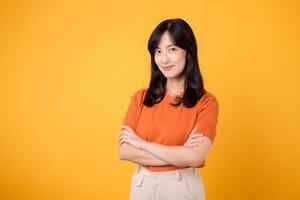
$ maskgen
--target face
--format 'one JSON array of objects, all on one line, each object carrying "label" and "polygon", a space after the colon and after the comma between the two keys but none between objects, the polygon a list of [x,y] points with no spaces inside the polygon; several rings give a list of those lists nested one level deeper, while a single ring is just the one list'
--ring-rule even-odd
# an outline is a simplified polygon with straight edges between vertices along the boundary
[{"label": "face", "polygon": [[158,48],[155,49],[154,58],[156,64],[160,70],[166,78],[177,78],[181,76],[185,66],[186,58],[186,51],[183,49],[179,47],[174,45],[171,40],[171,37],[167,31],[162,34],[158,47]]}]

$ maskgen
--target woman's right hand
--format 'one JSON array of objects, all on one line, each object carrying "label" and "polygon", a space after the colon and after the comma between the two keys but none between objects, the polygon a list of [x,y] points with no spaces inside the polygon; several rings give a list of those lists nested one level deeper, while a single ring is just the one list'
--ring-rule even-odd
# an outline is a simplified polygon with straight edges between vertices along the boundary
[{"label": "woman's right hand", "polygon": [[196,128],[194,128],[190,134],[189,137],[185,143],[184,146],[191,147],[197,146],[199,144],[203,142],[203,135],[202,133],[198,133],[194,132],[196,131]]}]

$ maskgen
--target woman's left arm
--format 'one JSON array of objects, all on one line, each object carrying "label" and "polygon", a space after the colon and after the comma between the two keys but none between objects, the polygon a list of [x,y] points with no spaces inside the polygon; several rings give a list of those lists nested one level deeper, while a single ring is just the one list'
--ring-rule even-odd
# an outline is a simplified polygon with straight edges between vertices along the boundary
[{"label": "woman's left arm", "polygon": [[197,144],[197,146],[170,146],[153,143],[148,142],[140,138],[130,127],[123,125],[123,130],[119,137],[120,137],[120,143],[125,142],[130,144],[134,146],[139,149],[146,151],[151,154],[166,162],[170,163],[175,166],[180,167],[184,167],[189,166],[196,167],[200,165],[207,155],[212,144],[211,140],[207,136],[203,136],[202,142]]},{"label": "woman's left arm", "polygon": [[181,146],[168,146],[155,143],[145,142],[141,147],[141,149],[146,151],[155,156],[178,167],[183,167],[187,166],[196,167],[200,165],[205,158],[208,153],[210,148],[211,148],[212,143],[208,137],[204,136],[203,137],[202,143],[200,143],[196,146],[191,147]]}]

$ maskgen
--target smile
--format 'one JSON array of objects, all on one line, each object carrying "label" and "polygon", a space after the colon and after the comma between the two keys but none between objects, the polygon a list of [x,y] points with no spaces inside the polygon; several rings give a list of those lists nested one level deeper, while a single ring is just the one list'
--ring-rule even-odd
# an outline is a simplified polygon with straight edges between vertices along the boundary
[{"label": "smile", "polygon": [[172,66],[168,66],[162,67],[165,71],[167,71],[171,70],[174,66],[173,64]]}]

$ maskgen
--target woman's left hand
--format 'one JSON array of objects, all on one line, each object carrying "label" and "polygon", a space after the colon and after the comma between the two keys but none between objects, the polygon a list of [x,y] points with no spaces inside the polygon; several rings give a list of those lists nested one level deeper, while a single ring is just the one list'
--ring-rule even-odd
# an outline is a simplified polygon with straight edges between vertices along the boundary
[{"label": "woman's left hand", "polygon": [[138,136],[129,126],[123,125],[122,124],[122,129],[119,135],[119,143],[120,145],[125,142],[126,143],[130,144],[136,148],[139,149],[143,149],[143,148],[147,142]]}]

